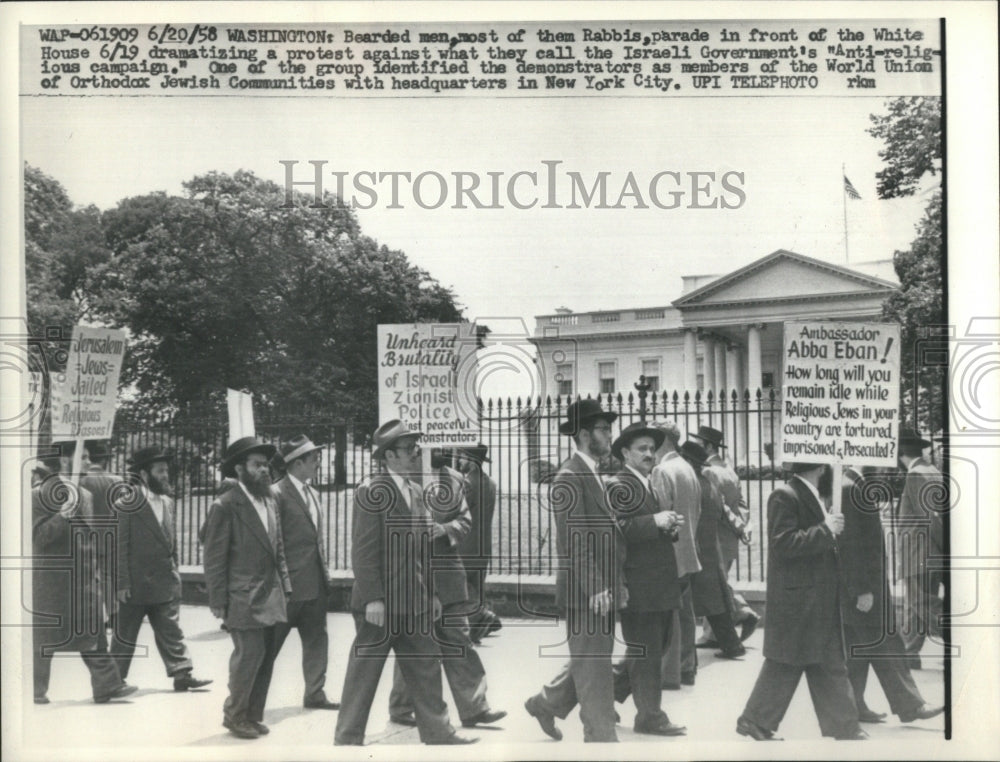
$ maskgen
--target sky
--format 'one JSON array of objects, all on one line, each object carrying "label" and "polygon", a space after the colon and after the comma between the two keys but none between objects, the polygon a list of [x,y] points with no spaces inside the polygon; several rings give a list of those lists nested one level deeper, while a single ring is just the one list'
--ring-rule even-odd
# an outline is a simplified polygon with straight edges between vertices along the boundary
[{"label": "sky", "polygon": [[[428,173],[475,172],[488,182],[485,172],[546,172],[542,161],[560,161],[559,171],[577,171],[590,182],[603,170],[614,198],[631,171],[644,191],[657,171],[742,173],[746,201],[737,209],[515,209],[487,209],[419,208],[411,194],[401,194],[403,209],[389,209],[387,184],[376,207],[357,211],[364,233],[402,252],[455,293],[469,319],[521,318],[531,332],[534,317],[564,306],[577,311],[665,305],[680,295],[682,275],[723,274],[781,248],[845,265],[843,170],[863,198],[846,202],[850,263],[886,259],[912,241],[926,198],[880,201],[874,192],[881,144],[866,133],[870,114],[884,111],[883,97],[617,98],[488,98],[336,99],[216,97],[72,98],[22,97],[22,158],[60,181],[76,204],[110,208],[123,198],[158,191],[180,194],[183,181],[205,172],[247,170],[283,185],[286,159],[300,161],[295,179],[312,179],[310,160],[325,160],[327,170]],[[336,187],[331,173],[326,188]]]}]

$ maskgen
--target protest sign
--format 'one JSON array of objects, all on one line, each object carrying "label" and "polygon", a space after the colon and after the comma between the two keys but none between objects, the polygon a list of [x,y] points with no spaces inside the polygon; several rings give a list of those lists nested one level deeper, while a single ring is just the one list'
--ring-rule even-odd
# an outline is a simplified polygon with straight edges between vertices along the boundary
[{"label": "protest sign", "polygon": [[785,323],[782,393],[782,417],[779,452],[782,463],[806,462],[856,465],[896,465],[898,452],[900,337],[899,326],[895,324],[809,321]]},{"label": "protest sign", "polygon": [[474,324],[469,323],[427,324],[387,324],[378,326],[379,424],[394,419],[400,419],[411,427],[424,431],[423,442],[434,447],[459,447],[476,445],[479,439],[478,407],[476,397],[476,339]]},{"label": "protest sign", "polygon": [[227,444],[231,445],[234,441],[244,437],[256,437],[251,394],[227,388],[227,402],[229,425],[229,435]]},{"label": "protest sign", "polygon": [[54,441],[110,438],[114,421],[119,377],[126,345],[126,336],[124,330],[77,325],[74,329],[65,371],[54,377],[51,389],[52,437]]}]

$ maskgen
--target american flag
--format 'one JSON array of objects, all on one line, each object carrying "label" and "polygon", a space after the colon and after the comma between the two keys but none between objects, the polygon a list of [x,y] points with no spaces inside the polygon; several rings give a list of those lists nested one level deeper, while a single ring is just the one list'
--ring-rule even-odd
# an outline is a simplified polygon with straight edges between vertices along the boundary
[{"label": "american flag", "polygon": [[848,179],[845,174],[843,178],[844,182],[844,188],[847,195],[848,196],[853,199],[861,199],[860,195],[849,179]]}]

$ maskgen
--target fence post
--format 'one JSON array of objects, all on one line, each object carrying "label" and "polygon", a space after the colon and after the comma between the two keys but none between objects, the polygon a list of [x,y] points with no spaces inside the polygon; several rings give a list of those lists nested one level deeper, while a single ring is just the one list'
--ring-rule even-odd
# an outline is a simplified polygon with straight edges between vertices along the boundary
[{"label": "fence post", "polygon": [[646,402],[647,394],[651,386],[646,381],[645,375],[639,375],[639,382],[634,384],[635,389],[638,391],[639,401],[639,414],[640,422],[645,424],[647,412]]}]

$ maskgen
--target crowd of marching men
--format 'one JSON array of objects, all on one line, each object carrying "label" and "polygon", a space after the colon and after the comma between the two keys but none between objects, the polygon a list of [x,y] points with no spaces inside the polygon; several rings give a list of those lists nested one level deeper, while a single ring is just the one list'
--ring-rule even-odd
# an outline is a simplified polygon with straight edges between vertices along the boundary
[{"label": "crowd of marching men", "polygon": [[[424,458],[419,432],[392,420],[373,432],[373,454],[381,469],[356,488],[353,511],[351,612],[356,627],[341,695],[327,695],[329,574],[324,544],[326,519],[314,486],[323,448],[302,435],[275,446],[249,436],[229,444],[220,468],[225,480],[201,530],[209,605],[233,641],[222,724],[239,739],[266,736],[264,711],[275,658],[293,627],[303,644],[303,707],[337,711],[334,744],[363,744],[370,710],[389,650],[396,655],[389,709],[393,722],[415,726],[425,744],[469,744],[479,739],[453,728],[444,698],[442,671],[463,728],[497,724],[508,714],[491,706],[477,643],[502,625],[486,603],[485,576],[490,562],[496,485],[488,474],[489,452],[485,446],[456,450],[457,468],[438,454]],[[740,660],[760,618],[727,581],[741,542],[749,543],[753,529],[738,477],[726,460],[724,433],[705,425],[685,438],[673,422],[634,423],[612,436],[614,415],[588,399],[571,404],[559,431],[576,445],[548,485],[557,545],[556,603],[565,619],[567,662],[523,704],[547,737],[562,739],[558,722],[578,706],[585,741],[617,741],[615,702],[634,701],[636,733],[674,737],[687,732],[664,711],[670,691],[696,684],[699,647],[716,648],[717,659]],[[907,479],[898,510],[903,536],[899,558],[905,593],[901,628],[893,620],[875,475],[868,469],[845,468],[840,500],[834,500],[830,465],[789,463],[790,478],[769,496],[767,507],[768,565],[763,667],[734,731],[757,740],[772,740],[804,672],[823,735],[838,739],[867,738],[860,724],[885,721],[864,702],[867,673],[873,667],[894,714],[903,722],[931,719],[944,709],[924,702],[910,674],[940,611],[939,584],[928,558],[941,551],[941,501],[929,509],[928,496],[944,482],[922,453],[930,442],[904,428],[897,447]],[[78,455],[73,442],[53,443],[59,453],[36,471],[32,488],[34,700],[46,705],[53,652],[79,651],[91,675],[94,702],[105,703],[136,691],[126,680],[138,633],[146,618],[175,691],[205,690],[212,681],[196,676],[179,621],[181,594],[168,452],[153,445],[132,452],[127,479],[106,473],[106,443],[89,441]],[[626,655],[615,664],[611,657],[619,631]],[[72,479],[75,453],[83,476]],[[603,471],[608,462],[621,464],[616,474]],[[72,554],[73,572],[60,566]]]}]

